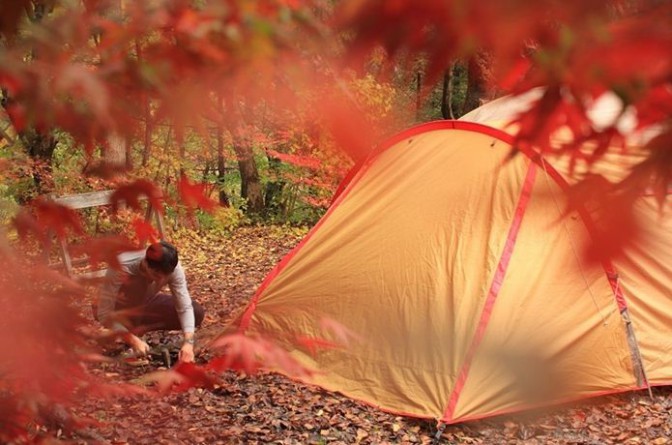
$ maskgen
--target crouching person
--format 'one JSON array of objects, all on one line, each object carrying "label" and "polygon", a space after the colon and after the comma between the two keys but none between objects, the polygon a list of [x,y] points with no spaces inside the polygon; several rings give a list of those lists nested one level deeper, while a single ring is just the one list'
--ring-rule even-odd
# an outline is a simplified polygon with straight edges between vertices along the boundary
[{"label": "crouching person", "polygon": [[[149,345],[139,337],[147,331],[165,330],[183,330],[183,341],[178,358],[183,362],[194,362],[195,329],[200,326],[204,316],[204,310],[198,303],[193,301],[188,291],[184,270],[179,262],[177,249],[170,243],[163,241],[151,245],[144,251],[126,252],[119,255],[121,270],[109,269],[101,291],[96,311],[96,318],[106,327],[125,334],[121,338],[138,354],[143,355],[149,353]],[[167,284],[171,294],[159,293]]]}]

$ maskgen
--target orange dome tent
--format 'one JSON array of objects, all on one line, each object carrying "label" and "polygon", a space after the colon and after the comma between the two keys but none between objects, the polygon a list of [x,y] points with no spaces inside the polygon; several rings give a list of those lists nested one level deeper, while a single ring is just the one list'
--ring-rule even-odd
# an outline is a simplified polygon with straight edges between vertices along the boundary
[{"label": "orange dome tent", "polygon": [[[327,213],[292,252],[270,273],[236,323],[241,332],[277,337],[302,363],[319,371],[308,382],[365,402],[390,412],[452,423],[523,409],[536,404],[600,395],[670,383],[672,373],[672,218],[662,217],[654,197],[642,196],[635,207],[645,231],[617,260],[586,264],[580,251],[591,238],[592,223],[586,211],[567,215],[564,189],[574,182],[566,161],[541,158],[528,151],[509,159],[513,138],[501,129],[529,98],[507,99],[490,102],[460,121],[431,122],[410,129],[384,143],[345,185]],[[360,336],[344,349],[328,349],[312,354],[302,346],[299,337],[322,337],[319,319],[332,319]],[[637,156],[612,152],[592,168],[611,179],[638,160]]]}]

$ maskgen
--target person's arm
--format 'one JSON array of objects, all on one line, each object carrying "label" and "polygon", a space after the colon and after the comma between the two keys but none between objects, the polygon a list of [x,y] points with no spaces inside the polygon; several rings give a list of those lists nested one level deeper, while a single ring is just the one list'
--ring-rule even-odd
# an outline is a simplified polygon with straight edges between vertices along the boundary
[{"label": "person's arm", "polygon": [[169,285],[171,292],[175,298],[176,309],[182,328],[184,338],[180,353],[180,360],[184,362],[193,362],[194,358],[195,326],[195,319],[192,300],[187,287],[186,277],[183,269],[179,263],[171,275]]}]

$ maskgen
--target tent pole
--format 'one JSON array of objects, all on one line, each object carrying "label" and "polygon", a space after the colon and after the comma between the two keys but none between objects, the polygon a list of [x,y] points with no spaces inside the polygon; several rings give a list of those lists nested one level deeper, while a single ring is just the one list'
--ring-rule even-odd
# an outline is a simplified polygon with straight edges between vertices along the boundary
[{"label": "tent pole", "polygon": [[638,386],[642,386],[645,385],[648,391],[650,398],[653,398],[652,390],[647,378],[642,358],[630,316],[627,308],[625,308],[620,312],[625,323],[627,337],[632,359]]}]

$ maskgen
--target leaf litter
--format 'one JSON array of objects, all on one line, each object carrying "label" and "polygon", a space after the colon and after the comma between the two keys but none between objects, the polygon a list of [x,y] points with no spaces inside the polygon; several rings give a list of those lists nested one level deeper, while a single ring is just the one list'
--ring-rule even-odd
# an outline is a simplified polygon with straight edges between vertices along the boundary
[{"label": "leaf litter", "polygon": [[[141,444],[335,444],[431,444],[437,431],[436,422],[392,415],[337,394],[295,382],[283,376],[264,372],[249,376],[225,371],[221,382],[210,389],[192,388],[182,392],[151,396],[135,395],[113,400],[89,400],[75,409],[75,413],[101,422],[94,431],[85,431],[66,437],[75,443]],[[672,389],[653,388],[653,399],[644,391],[591,399],[574,405],[512,415],[448,426],[443,432],[438,444],[520,444],[533,445],[672,444]],[[257,287],[274,266],[305,234],[307,230],[285,227],[248,227],[237,229],[227,236],[209,236],[190,231],[177,231],[173,240],[180,248],[192,296],[208,310],[199,334],[199,343],[214,338],[233,317],[246,306]],[[129,367],[117,362],[91,363],[92,372],[104,378],[122,383],[141,382],[143,376],[166,367],[154,361],[148,366]],[[179,333],[163,335],[151,332],[145,338],[152,347],[179,345]],[[207,350],[199,360],[209,359]]]}]

